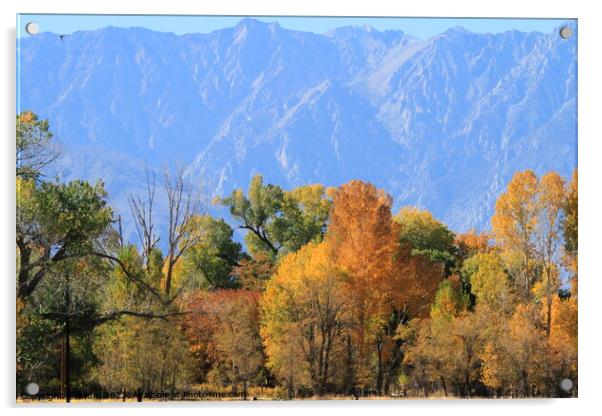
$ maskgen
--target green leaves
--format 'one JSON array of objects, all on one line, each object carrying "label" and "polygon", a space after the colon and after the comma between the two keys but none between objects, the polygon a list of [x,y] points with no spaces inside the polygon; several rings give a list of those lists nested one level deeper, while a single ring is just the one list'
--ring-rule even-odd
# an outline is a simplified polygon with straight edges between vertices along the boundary
[{"label": "green leaves", "polygon": [[76,180],[66,184],[42,183],[35,193],[37,217],[40,229],[50,244],[68,250],[72,254],[80,254],[90,248],[93,239],[101,234],[108,226],[112,217],[112,210],[106,203],[106,193],[101,182],[91,185],[84,181]]},{"label": "green leaves", "polygon": [[17,221],[16,225],[19,269],[18,274],[18,296],[23,299],[29,297],[46,274],[59,262],[67,259],[87,255],[92,249],[95,241],[107,230],[112,218],[112,211],[106,203],[106,193],[101,182],[93,185],[83,181],[75,181],[64,184],[44,182],[37,184],[32,180],[18,178]]},{"label": "green leaves", "polygon": [[247,197],[240,189],[233,192],[229,197],[217,199],[216,203],[228,207],[231,215],[240,223],[239,228],[248,230],[245,240],[249,251],[254,256],[260,253],[268,253],[275,258],[282,252],[288,252],[295,251],[311,241],[320,241],[323,236],[331,202],[327,195],[326,188],[321,185],[309,185],[300,187],[288,192],[283,191],[280,187],[270,184],[264,185],[262,175],[255,175],[251,181]]},{"label": "green leaves", "polygon": [[448,273],[455,264],[456,260],[454,242],[454,234],[442,223],[436,220],[430,212],[413,207],[403,207],[398,214],[394,216],[394,220],[400,227],[400,243],[403,245],[409,245],[412,249],[412,254],[418,255],[422,255],[434,262],[444,264]]},{"label": "green leaves", "polygon": [[208,215],[194,216],[186,227],[190,227],[191,231],[198,234],[199,238],[197,243],[187,251],[183,258],[184,264],[182,274],[195,277],[200,277],[199,286],[213,289],[224,288],[232,288],[238,285],[233,276],[233,267],[238,266],[242,256],[242,246],[233,240],[233,229],[222,219],[215,219]]},{"label": "green leaves", "polygon": [[285,192],[281,206],[281,215],[275,218],[270,228],[271,233],[287,252],[293,252],[298,250],[303,246],[311,241],[320,242],[323,238],[332,201],[326,197],[326,190],[324,186],[316,184],[298,187],[289,192]]}]

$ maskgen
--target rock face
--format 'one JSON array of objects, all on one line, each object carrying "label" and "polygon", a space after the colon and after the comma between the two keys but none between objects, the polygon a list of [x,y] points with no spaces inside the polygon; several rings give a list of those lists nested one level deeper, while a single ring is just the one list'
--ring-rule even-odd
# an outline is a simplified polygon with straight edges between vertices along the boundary
[{"label": "rock face", "polygon": [[397,31],[380,32],[368,27],[342,27],[324,35],[283,29],[278,25],[245,18],[236,26],[207,34],[177,35],[138,28],[120,29],[112,27],[65,36],[45,33],[21,40],[18,46],[19,108],[32,110],[51,120],[51,127],[62,146],[64,157],[55,169],[66,178],[103,178],[117,208],[126,212],[125,193],[138,191],[144,179],[144,165],[157,169],[178,164],[210,195],[229,193],[233,188],[246,187],[252,174],[262,173],[267,181],[289,188],[314,181],[335,186],[357,177],[386,189],[394,198],[396,208],[410,204],[429,209],[454,229],[487,228],[494,202],[515,171],[529,168],[539,173],[554,169],[566,177],[576,166],[577,132],[576,119],[576,36],[564,41],[556,32],[546,34],[511,31],[499,34],[476,34],[457,27],[423,41]]}]

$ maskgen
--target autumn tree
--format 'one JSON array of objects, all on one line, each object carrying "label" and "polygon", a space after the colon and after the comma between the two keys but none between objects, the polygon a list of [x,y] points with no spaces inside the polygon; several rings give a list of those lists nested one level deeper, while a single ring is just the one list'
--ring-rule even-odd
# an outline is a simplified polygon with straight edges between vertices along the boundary
[{"label": "autumn tree", "polygon": [[478,253],[466,260],[463,266],[462,271],[464,278],[470,282],[472,294],[476,296],[477,306],[486,306],[490,308],[501,312],[510,310],[514,305],[514,299],[509,282],[508,276],[501,256],[495,252]]},{"label": "autumn tree", "polygon": [[560,265],[562,238],[562,224],[564,215],[565,199],[565,182],[556,172],[550,172],[541,177],[538,199],[538,208],[539,214],[536,241],[537,252],[543,269],[542,280],[545,289],[546,317],[546,335],[549,335],[551,327],[553,298],[560,285],[557,271]]},{"label": "autumn tree", "polygon": [[466,294],[462,292],[461,285],[457,277],[444,280],[438,287],[433,303],[430,309],[430,318],[436,321],[445,320],[450,320],[461,312],[466,310],[468,306],[468,299]]},{"label": "autumn tree", "polygon": [[485,232],[479,233],[472,229],[464,233],[458,233],[455,237],[454,244],[458,259],[460,263],[462,262],[471,256],[478,253],[483,253],[491,251],[492,247],[490,243],[491,235]]},{"label": "autumn tree", "polygon": [[[552,373],[551,375],[552,385],[556,386],[556,395],[562,394],[571,393],[575,395],[577,391],[578,371],[578,303],[576,294],[567,298],[563,298],[556,294],[553,299],[550,333],[548,337],[548,342]],[[557,380],[561,380],[566,378],[570,379],[573,383],[573,392],[559,392]]]},{"label": "autumn tree", "polygon": [[491,338],[483,349],[481,356],[483,363],[483,382],[494,389],[500,394],[509,394],[513,396],[532,397],[545,388],[548,374],[548,366],[546,354],[546,339],[543,324],[539,319],[537,309],[529,305],[519,304],[509,320],[496,323],[500,326],[496,338]]},{"label": "autumn tree", "polygon": [[233,388],[242,387],[244,399],[246,399],[248,386],[259,382],[258,377],[265,360],[259,330],[259,292],[244,290],[220,290],[212,292],[199,292],[191,293],[185,301],[188,313],[185,318],[184,325],[192,346],[192,350],[203,360],[207,360],[210,368],[203,376],[207,378],[227,380]]},{"label": "autumn tree", "polygon": [[467,311],[467,300],[458,280],[446,280],[440,285],[430,312],[430,319],[412,321],[408,329],[413,330],[413,336],[409,336],[405,328],[400,328],[399,335],[408,338],[404,363],[413,380],[424,389],[426,395],[438,388],[442,388],[446,395],[451,394],[471,396],[476,382],[479,380],[480,362],[479,353],[484,341],[485,320],[481,316]]},{"label": "autumn tree", "polygon": [[336,358],[343,348],[341,334],[350,329],[350,317],[345,294],[346,286],[346,277],[330,260],[327,248],[324,244],[310,243],[294,253],[287,254],[279,266],[277,272],[267,285],[262,304],[262,334],[268,356],[268,364],[283,382],[290,384],[295,382],[289,378],[297,374],[290,368],[291,360],[288,349],[301,352],[305,374],[301,374],[297,383],[307,380],[316,395],[320,396],[325,393],[328,386],[334,384],[332,374],[336,368]]},{"label": "autumn tree", "polygon": [[[561,265],[561,248],[563,244],[563,228],[566,202],[564,181],[556,172],[549,172],[539,180],[531,170],[515,174],[506,191],[496,202],[496,211],[492,219],[493,228],[496,238],[503,248],[509,270],[513,270],[518,276],[522,276],[522,295],[527,300],[532,293],[539,293],[546,306],[546,335],[550,332],[553,297],[559,287],[558,270]],[[530,291],[536,283],[535,292]],[[513,259],[519,259],[518,263],[513,263]]]},{"label": "autumn tree", "polygon": [[391,305],[401,291],[390,291],[393,285],[391,279],[395,273],[394,257],[399,245],[391,215],[391,198],[383,191],[370,184],[359,181],[352,181],[338,188],[335,194],[326,241],[332,259],[348,277],[348,290],[353,317],[356,323],[353,333],[353,342],[356,349],[354,367],[354,372],[360,385],[369,386],[373,380],[370,361],[371,354],[377,342],[375,338],[391,309]]},{"label": "autumn tree", "polygon": [[134,317],[127,317],[118,321],[113,321],[97,329],[94,350],[100,362],[97,371],[97,381],[108,391],[113,393],[130,392],[139,392],[140,397],[152,393],[173,394],[178,390],[187,388],[190,384],[192,363],[185,336],[174,321],[158,319],[149,321],[141,320]]},{"label": "autumn tree", "polygon": [[538,208],[536,198],[539,186],[538,178],[531,170],[515,173],[509,184],[506,192],[500,196],[496,202],[494,214],[492,218],[493,231],[496,239],[504,249],[506,258],[511,262],[515,261],[516,279],[517,286],[521,288],[523,296],[528,296],[534,277],[534,249],[533,238],[538,219]]},{"label": "autumn tree", "polygon": [[[384,375],[383,344],[383,329],[393,312],[404,310],[408,313],[416,313],[430,303],[440,279],[441,273],[430,273],[438,268],[421,268],[411,262],[409,248],[400,247],[398,229],[391,216],[391,198],[383,191],[370,184],[355,180],[340,187],[334,195],[328,232],[325,240],[332,259],[348,277],[347,289],[351,311],[354,319],[353,342],[356,349],[354,368],[357,382],[361,385],[368,386],[374,381],[378,392],[382,391]],[[376,359],[376,374],[373,380],[370,360],[372,350]],[[427,273],[419,273],[419,269],[430,271]]]},{"label": "autumn tree", "polygon": [[252,257],[246,256],[239,261],[239,265],[233,269],[233,274],[236,278],[236,282],[246,289],[260,291],[264,290],[267,283],[275,272],[276,266],[272,257],[265,253],[257,253]]}]

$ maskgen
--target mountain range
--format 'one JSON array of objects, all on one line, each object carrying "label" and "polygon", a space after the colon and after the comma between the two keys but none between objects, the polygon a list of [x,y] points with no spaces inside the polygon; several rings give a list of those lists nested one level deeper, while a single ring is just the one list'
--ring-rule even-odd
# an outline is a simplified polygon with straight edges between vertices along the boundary
[{"label": "mountain range", "polygon": [[64,178],[103,179],[116,209],[127,216],[126,194],[143,190],[146,167],[159,171],[165,167],[183,166],[191,182],[200,185],[208,197],[227,194],[237,187],[246,188],[254,173],[261,173],[267,181],[287,188],[317,182],[335,186],[356,178],[369,181],[393,195],[395,209],[408,204],[428,209],[455,231],[488,228],[495,201],[516,170],[532,169],[539,174],[553,169],[568,177],[577,164],[577,35],[565,41],[554,31],[550,33],[508,31],[496,34],[474,33],[457,26],[428,39],[418,39],[399,30],[378,31],[371,27],[345,26],[324,34],[290,30],[253,19],[244,19],[236,26],[204,34],[177,35],[140,28],[106,28],[61,36],[47,32],[18,40],[18,109],[29,109],[48,119],[63,154],[53,171]]}]

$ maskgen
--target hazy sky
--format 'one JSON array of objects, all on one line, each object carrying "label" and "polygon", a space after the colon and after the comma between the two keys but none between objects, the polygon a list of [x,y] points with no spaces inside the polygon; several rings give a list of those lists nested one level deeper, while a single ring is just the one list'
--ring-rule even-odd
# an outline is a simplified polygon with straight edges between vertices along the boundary
[{"label": "hazy sky", "polygon": [[[420,38],[426,38],[443,32],[451,27],[460,26],[474,32],[500,33],[509,30],[549,32],[563,23],[568,19],[506,19],[426,18],[322,17],[254,17],[268,23],[276,21],[283,27],[291,29],[323,33],[334,28],[347,25],[370,25],[379,30],[393,29],[400,30]],[[44,15],[22,14],[17,16],[18,36],[27,36],[24,30],[26,24],[33,21],[39,24],[41,32],[47,31],[60,34],[69,34],[79,30],[92,30],[108,26],[126,27],[139,26],[154,30],[179,34],[188,33],[206,33],[219,29],[236,25],[244,17],[240,16],[172,16],[108,15]]]}]

